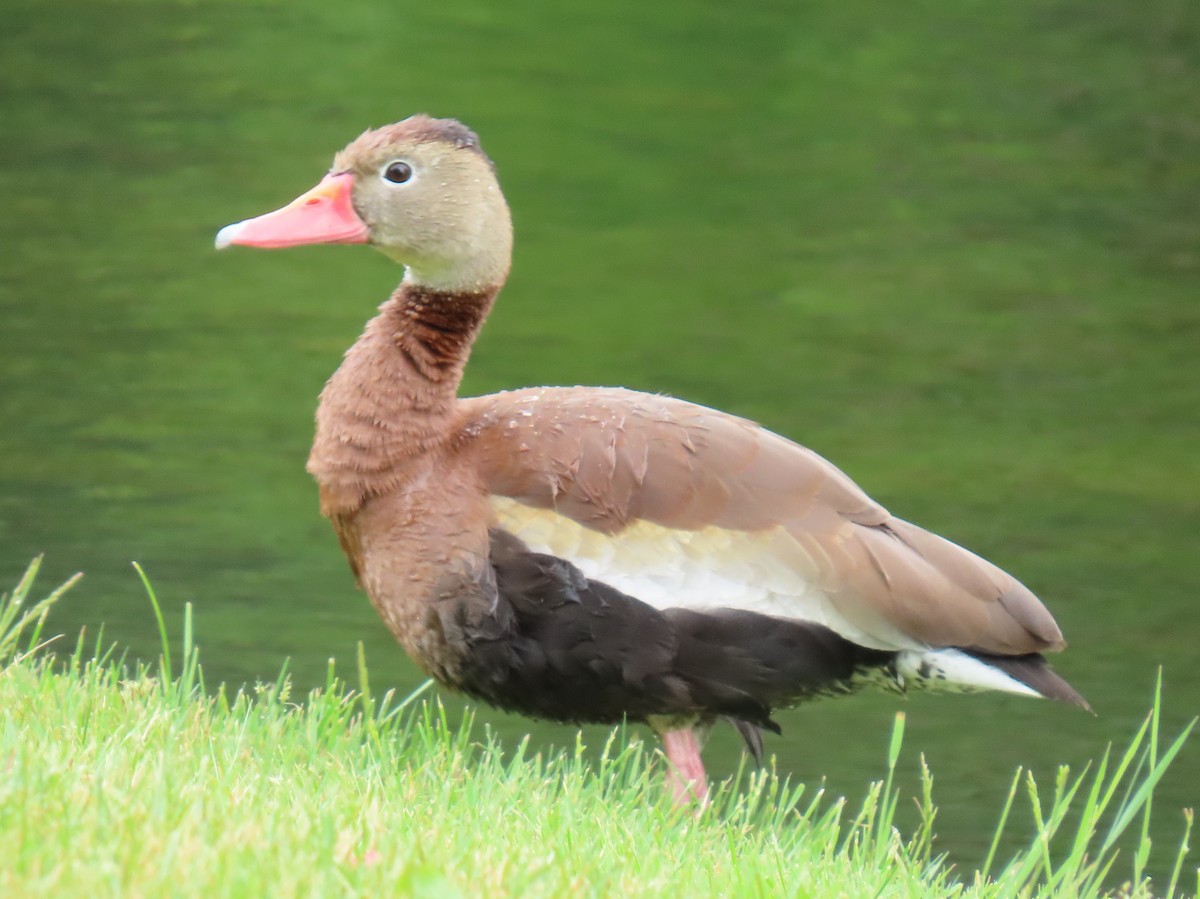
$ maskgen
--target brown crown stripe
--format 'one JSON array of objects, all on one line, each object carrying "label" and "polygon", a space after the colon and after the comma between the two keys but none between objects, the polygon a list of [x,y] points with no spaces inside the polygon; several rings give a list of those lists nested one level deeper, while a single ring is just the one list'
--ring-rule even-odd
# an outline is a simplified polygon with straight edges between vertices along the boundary
[{"label": "brown crown stripe", "polygon": [[467,150],[478,154],[494,169],[494,165],[483,149],[477,135],[468,127],[453,119],[436,119],[421,113],[398,123],[378,129],[366,131],[350,145],[336,155],[333,165],[334,170],[351,170],[356,159],[387,151],[390,147],[409,142],[446,144],[460,150]]}]

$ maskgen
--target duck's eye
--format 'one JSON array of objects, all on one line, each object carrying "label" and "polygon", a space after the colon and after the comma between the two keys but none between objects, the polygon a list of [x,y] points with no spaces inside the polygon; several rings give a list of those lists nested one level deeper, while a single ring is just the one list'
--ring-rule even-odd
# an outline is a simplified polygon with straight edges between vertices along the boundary
[{"label": "duck's eye", "polygon": [[383,178],[390,182],[398,184],[404,183],[410,180],[413,174],[413,171],[410,165],[402,161],[395,161],[388,164],[383,173]]}]

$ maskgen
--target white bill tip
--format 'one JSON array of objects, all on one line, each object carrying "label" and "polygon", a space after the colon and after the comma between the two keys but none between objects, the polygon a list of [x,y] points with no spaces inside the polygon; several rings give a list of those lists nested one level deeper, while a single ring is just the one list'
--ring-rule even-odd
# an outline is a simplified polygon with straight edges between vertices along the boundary
[{"label": "white bill tip", "polygon": [[220,229],[217,234],[215,240],[215,248],[222,249],[227,247],[234,243],[239,233],[243,228],[245,221],[228,225]]}]

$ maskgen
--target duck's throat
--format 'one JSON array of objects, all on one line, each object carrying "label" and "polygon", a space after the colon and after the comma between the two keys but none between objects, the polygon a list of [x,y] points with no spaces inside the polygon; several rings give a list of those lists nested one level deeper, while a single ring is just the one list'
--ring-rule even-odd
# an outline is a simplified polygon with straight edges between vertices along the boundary
[{"label": "duck's throat", "polygon": [[357,508],[365,498],[391,490],[405,482],[417,459],[445,442],[453,428],[456,394],[470,349],[500,288],[477,291],[442,291],[404,282],[373,318],[323,390],[317,412],[317,431],[307,468],[322,486],[322,501],[326,512]]},{"label": "duck's throat", "polygon": [[441,383],[448,379],[453,380],[452,395],[456,390],[471,347],[498,292],[498,288],[476,291],[450,291],[434,289],[407,282],[401,285],[381,310],[381,319],[388,319],[395,345],[410,367],[412,374],[432,383]]}]

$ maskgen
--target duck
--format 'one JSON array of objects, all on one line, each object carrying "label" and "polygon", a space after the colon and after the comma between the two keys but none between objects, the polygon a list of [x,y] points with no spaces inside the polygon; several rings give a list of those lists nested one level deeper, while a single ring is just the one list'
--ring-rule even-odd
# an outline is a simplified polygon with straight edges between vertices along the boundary
[{"label": "duck", "polygon": [[715,722],[729,722],[760,761],[764,730],[780,733],[775,711],[864,689],[1006,692],[1089,708],[1082,696],[1048,665],[1044,654],[1065,648],[1062,632],[1042,602],[1019,581],[977,554],[893,515],[818,453],[741,417],[672,397],[617,388],[537,387],[466,398],[457,394],[471,349],[510,271],[514,228],[495,168],[475,133],[460,122],[420,115],[364,133],[336,154],[318,185],[280,209],[220,228],[215,245],[278,248],[312,244],[368,244],[405,267],[403,277],[321,391],[308,470],[357,583],[415,665],[449,690],[525,716],[570,724],[644,722],[661,738],[670,797],[680,807],[710,801],[701,745]]}]

